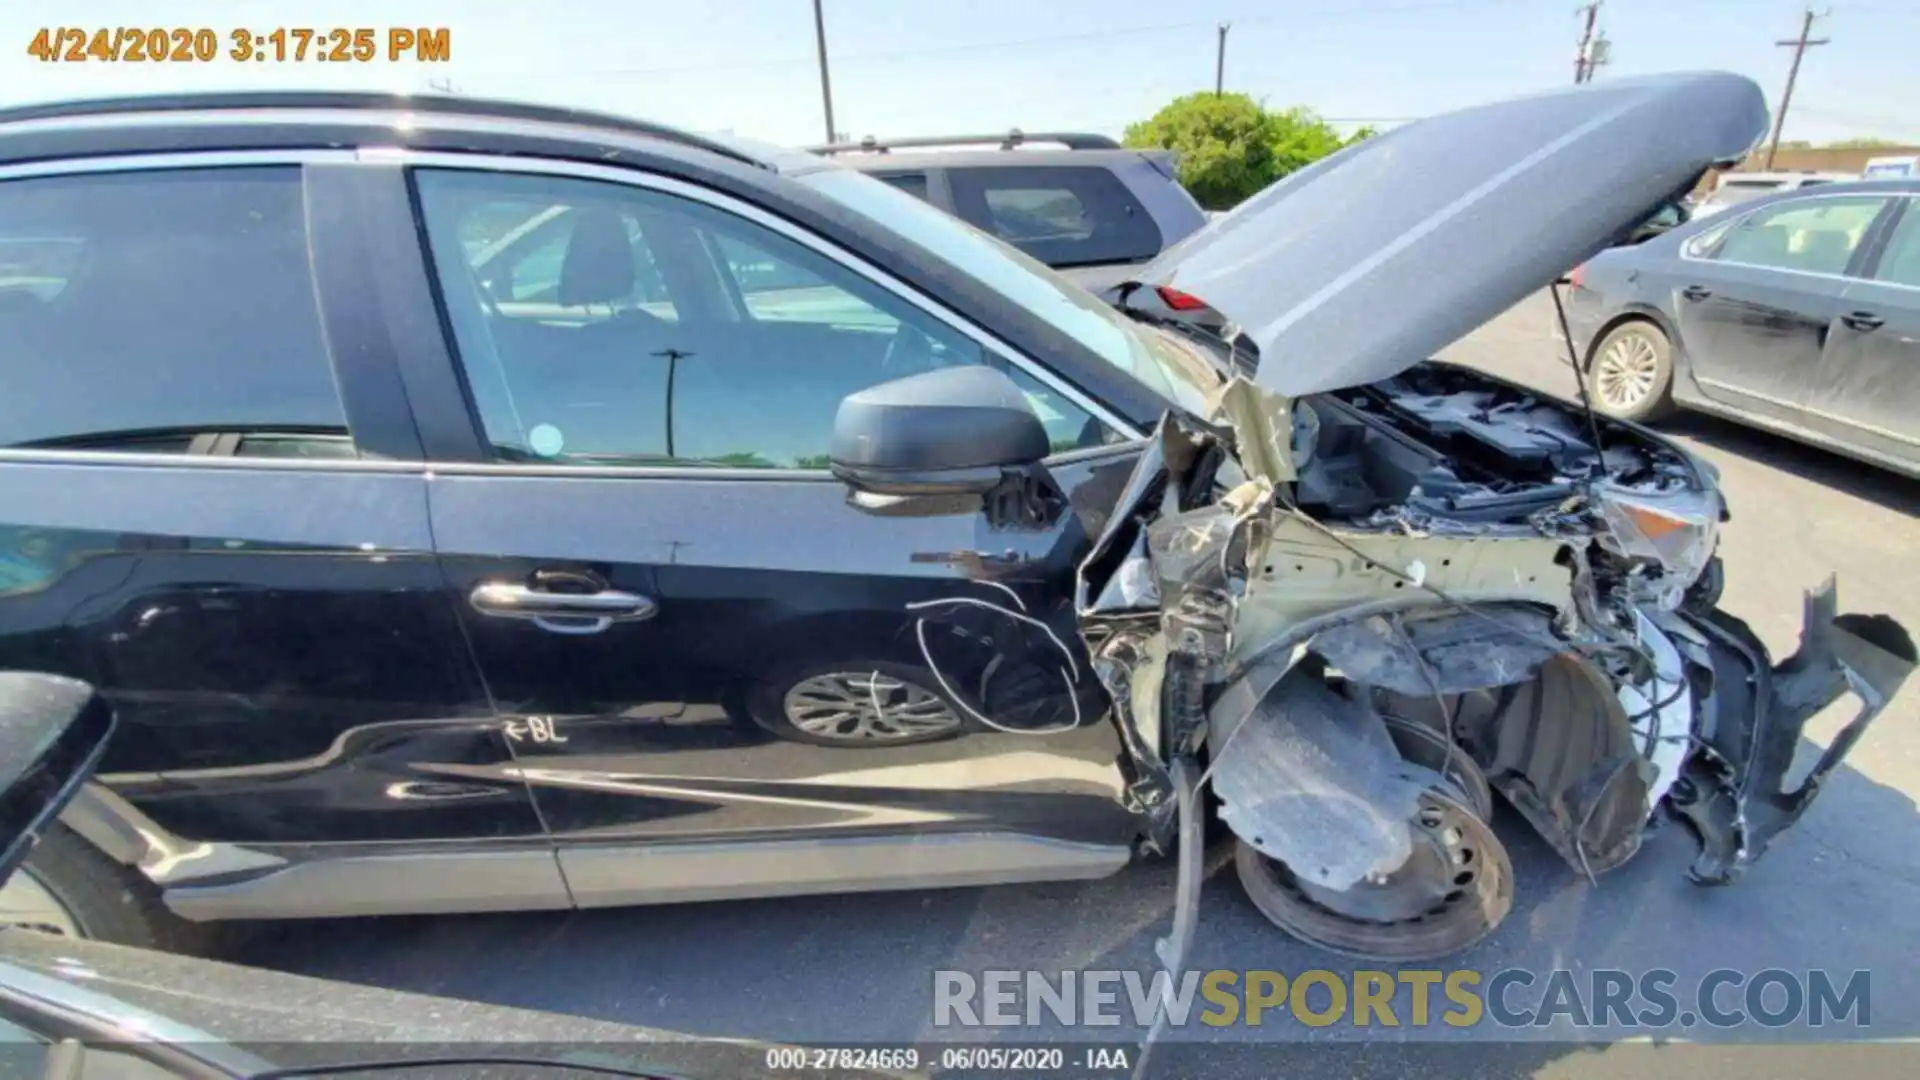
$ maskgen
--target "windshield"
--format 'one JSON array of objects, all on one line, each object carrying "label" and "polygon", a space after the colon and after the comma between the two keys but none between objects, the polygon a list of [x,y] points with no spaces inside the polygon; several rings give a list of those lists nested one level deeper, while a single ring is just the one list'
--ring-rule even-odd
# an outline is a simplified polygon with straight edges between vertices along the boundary
[{"label": "windshield", "polygon": [[1036,260],[911,195],[851,170],[828,167],[796,178],[853,211],[921,245],[1077,341],[1185,411],[1204,414],[1206,392],[1217,381],[1206,364],[1196,365],[1194,349],[1178,339],[1134,322]]}]

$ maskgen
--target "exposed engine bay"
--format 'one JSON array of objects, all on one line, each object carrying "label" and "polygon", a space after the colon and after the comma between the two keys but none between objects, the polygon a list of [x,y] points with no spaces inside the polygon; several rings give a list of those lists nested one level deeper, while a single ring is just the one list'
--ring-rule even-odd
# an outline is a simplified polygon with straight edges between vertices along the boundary
[{"label": "exposed engine bay", "polygon": [[[1718,609],[1717,534],[1727,514],[1710,470],[1659,437],[1471,370],[1429,362],[1368,386],[1290,400],[1236,376],[1216,391],[1206,423],[1169,413],[1150,441],[1109,524],[1082,565],[1076,600],[1083,636],[1136,760],[1131,790],[1158,846],[1188,833],[1197,791],[1210,782],[1238,842],[1238,873],[1260,909],[1285,930],[1323,948],[1385,961],[1409,961],[1453,953],[1486,937],[1511,910],[1513,870],[1490,822],[1497,792],[1578,872],[1592,881],[1635,855],[1649,823],[1669,809],[1701,839],[1691,876],[1703,885],[1733,882],[1806,807],[1826,775],[1915,665],[1912,639],[1887,616],[1837,615],[1831,585],[1809,596],[1801,650],[1776,668],[1745,624]],[[1807,779],[1791,792],[1781,787],[1806,720],[1849,690],[1863,705]],[[1197,903],[1198,881],[1183,874],[1183,904]]]}]

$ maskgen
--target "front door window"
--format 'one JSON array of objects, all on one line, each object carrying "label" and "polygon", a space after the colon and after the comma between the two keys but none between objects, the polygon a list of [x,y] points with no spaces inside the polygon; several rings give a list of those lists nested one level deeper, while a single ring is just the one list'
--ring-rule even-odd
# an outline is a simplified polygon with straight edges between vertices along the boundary
[{"label": "front door window", "polygon": [[502,460],[577,465],[677,465],[791,469],[825,469],[834,417],[844,396],[883,382],[958,364],[993,364],[1016,378],[1061,452],[1115,440],[1114,433],[1071,402],[941,321],[829,257],[768,228],[695,200],[620,184],[562,177],[423,169],[415,178],[462,363],[489,441]]}]

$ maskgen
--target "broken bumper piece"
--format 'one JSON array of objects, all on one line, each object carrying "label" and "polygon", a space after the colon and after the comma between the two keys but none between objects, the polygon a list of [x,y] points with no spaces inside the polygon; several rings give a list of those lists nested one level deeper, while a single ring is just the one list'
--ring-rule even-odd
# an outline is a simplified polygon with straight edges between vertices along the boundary
[{"label": "broken bumper piece", "polygon": [[[1702,847],[1688,873],[1701,885],[1730,885],[1765,852],[1772,838],[1802,817],[1827,779],[1916,666],[1915,644],[1905,628],[1887,615],[1838,615],[1834,584],[1832,580],[1806,597],[1800,649],[1780,665],[1771,665],[1763,645],[1744,622],[1718,611],[1684,620],[1695,633],[1674,636],[1706,679],[1697,750],[1672,793],[1671,805],[1696,833]],[[1791,791],[1782,789],[1805,726],[1812,717],[1849,691],[1862,702],[1859,711],[1838,733],[1805,778]]]}]

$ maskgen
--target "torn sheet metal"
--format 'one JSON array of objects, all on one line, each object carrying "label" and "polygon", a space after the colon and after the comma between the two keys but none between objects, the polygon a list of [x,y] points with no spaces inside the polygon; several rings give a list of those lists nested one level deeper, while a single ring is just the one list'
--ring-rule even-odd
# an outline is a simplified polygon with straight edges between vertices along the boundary
[{"label": "torn sheet metal", "polygon": [[1444,782],[1436,772],[1403,760],[1382,717],[1362,702],[1341,697],[1326,686],[1319,665],[1308,661],[1294,668],[1253,703],[1247,699],[1259,682],[1246,680],[1228,689],[1212,711],[1213,746],[1230,747],[1214,761],[1213,784],[1222,801],[1221,816],[1239,837],[1267,856],[1283,862],[1302,879],[1333,890],[1349,889],[1365,878],[1389,873],[1405,862],[1412,852],[1411,821],[1422,792]]},{"label": "torn sheet metal", "polygon": [[1475,612],[1442,609],[1374,616],[1337,625],[1313,637],[1310,647],[1345,675],[1359,682],[1408,695],[1451,694],[1523,682],[1533,677],[1540,665],[1559,651],[1550,618],[1542,612],[1505,605],[1487,605]]},{"label": "torn sheet metal", "polygon": [[1235,663],[1245,663],[1300,624],[1351,609],[1361,615],[1368,608],[1408,608],[1444,606],[1427,585],[1456,600],[1471,602],[1517,601],[1540,604],[1564,618],[1574,607],[1572,571],[1560,560],[1566,541],[1536,536],[1412,536],[1331,529],[1289,513],[1269,514],[1269,527],[1249,580],[1235,629]]},{"label": "torn sheet metal", "polygon": [[1234,434],[1235,457],[1247,477],[1275,486],[1297,478],[1291,399],[1262,389],[1244,377],[1235,376],[1212,393],[1209,400],[1210,418],[1231,428]]},{"label": "torn sheet metal", "polygon": [[[1688,765],[1687,784],[1673,794],[1675,809],[1697,833],[1702,848],[1689,873],[1696,884],[1730,884],[1764,853],[1771,839],[1803,816],[1833,770],[1916,667],[1915,643],[1905,629],[1887,615],[1838,615],[1834,584],[1831,580],[1806,596],[1800,648],[1783,663],[1769,667],[1763,645],[1743,622],[1717,609],[1691,622],[1707,637],[1713,673],[1704,750]],[[1807,721],[1849,691],[1862,703],[1796,789],[1782,789]]]}]

